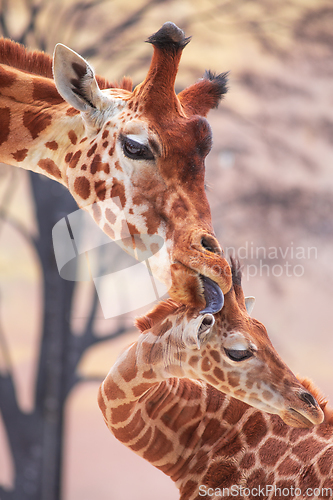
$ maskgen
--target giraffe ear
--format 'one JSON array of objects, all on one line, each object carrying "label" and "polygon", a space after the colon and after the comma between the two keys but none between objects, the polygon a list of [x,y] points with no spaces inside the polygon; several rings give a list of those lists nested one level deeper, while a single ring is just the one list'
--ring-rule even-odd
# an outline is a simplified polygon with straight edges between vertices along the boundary
[{"label": "giraffe ear", "polygon": [[215,317],[211,314],[203,314],[205,315],[200,315],[196,318],[190,321],[185,328],[183,334],[183,339],[187,347],[191,349],[196,349],[200,350],[201,346],[207,339],[215,322]]},{"label": "giraffe ear", "polygon": [[222,98],[227,91],[228,72],[217,75],[213,74],[210,70],[206,72],[203,78],[178,94],[178,97],[187,115],[195,115],[206,116],[209,111],[210,110],[217,107]]},{"label": "giraffe ear", "polygon": [[110,106],[110,101],[101,91],[98,86],[93,69],[84,58],[75,52],[62,44],[57,44],[54,51],[53,62],[53,71],[54,79],[58,92],[69,104],[78,110],[84,112],[91,112],[96,110],[103,110]]},{"label": "giraffe ear", "polygon": [[245,306],[248,314],[251,315],[253,309],[255,304],[255,297],[251,296],[247,297],[245,297]]}]

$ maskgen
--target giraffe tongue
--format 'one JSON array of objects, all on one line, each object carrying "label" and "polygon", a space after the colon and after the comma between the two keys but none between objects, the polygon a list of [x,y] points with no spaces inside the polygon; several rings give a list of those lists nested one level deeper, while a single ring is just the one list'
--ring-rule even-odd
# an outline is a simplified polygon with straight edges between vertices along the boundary
[{"label": "giraffe tongue", "polygon": [[222,309],[224,302],[224,297],[221,289],[218,284],[206,276],[200,275],[200,277],[203,283],[204,289],[204,294],[206,302],[206,307],[199,313],[202,314],[209,313],[214,314],[218,312]]}]

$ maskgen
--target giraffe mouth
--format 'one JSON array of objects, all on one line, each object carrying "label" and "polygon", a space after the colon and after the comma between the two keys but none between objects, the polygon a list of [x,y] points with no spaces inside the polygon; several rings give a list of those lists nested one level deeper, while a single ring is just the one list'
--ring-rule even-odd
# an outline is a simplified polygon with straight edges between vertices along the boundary
[{"label": "giraffe mouth", "polygon": [[204,295],[206,303],[206,307],[200,311],[200,314],[207,314],[205,313],[215,314],[219,312],[222,308],[224,304],[224,297],[221,289],[219,285],[215,282],[206,276],[200,274],[200,278],[203,286],[204,291]]},{"label": "giraffe mouth", "polygon": [[281,417],[284,422],[289,425],[293,427],[302,428],[310,428],[321,423],[324,419],[324,415],[319,406],[315,412],[306,412],[306,415],[297,410],[293,408],[288,408]]}]

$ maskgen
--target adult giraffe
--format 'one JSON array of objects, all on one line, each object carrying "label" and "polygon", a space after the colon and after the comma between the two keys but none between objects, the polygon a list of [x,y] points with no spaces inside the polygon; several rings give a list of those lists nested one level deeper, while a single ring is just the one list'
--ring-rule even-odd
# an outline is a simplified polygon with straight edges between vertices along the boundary
[{"label": "adult giraffe", "polygon": [[[169,22],[147,40],[154,46],[154,53],[146,79],[131,92],[131,82],[125,79],[120,87],[114,87],[95,75],[89,64],[75,52],[60,44],[55,48],[52,80],[52,62],[50,57],[40,52],[29,52],[12,41],[0,39],[0,161],[43,174],[61,183],[68,188],[80,207],[90,212],[101,229],[113,239],[122,240],[125,247],[136,247],[149,253],[152,272],[168,286],[171,297],[178,301],[202,308],[206,305],[213,312],[221,308],[223,300],[220,290],[225,294],[231,287],[230,268],[214,235],[209,207],[204,188],[204,160],[211,147],[211,131],[205,117],[209,110],[217,106],[226,89],[226,73],[216,76],[207,71],[203,79],[176,95],[174,84],[182,51],[189,40],[179,28]],[[146,245],[137,235],[161,235],[167,252],[162,252],[156,244]]]},{"label": "adult giraffe", "polygon": [[271,344],[263,325],[249,316],[246,306],[250,309],[251,303],[243,297],[238,267],[233,266],[233,286],[226,295],[223,309],[218,314],[199,314],[198,310],[178,305],[172,301],[161,303],[149,314],[137,322],[139,329],[143,332],[137,341],[120,356],[100,387],[99,403],[107,425],[117,439],[171,477],[180,491],[180,500],[190,500],[227,498],[241,500],[307,497],[333,499],[333,413],[322,403],[321,408],[309,390],[316,394],[308,381],[300,382],[282,361]]}]

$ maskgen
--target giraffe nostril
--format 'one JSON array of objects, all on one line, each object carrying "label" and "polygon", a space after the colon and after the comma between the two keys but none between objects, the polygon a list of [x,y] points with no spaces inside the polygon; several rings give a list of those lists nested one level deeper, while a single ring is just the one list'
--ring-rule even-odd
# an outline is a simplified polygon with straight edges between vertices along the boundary
[{"label": "giraffe nostril", "polygon": [[317,401],[315,399],[310,393],[306,392],[303,392],[299,394],[300,399],[308,405],[316,408],[318,405]]},{"label": "giraffe nostril", "polygon": [[210,252],[215,253],[221,255],[221,250],[219,245],[215,239],[216,238],[214,238],[210,236],[206,235],[201,238],[201,244],[204,249]]}]

